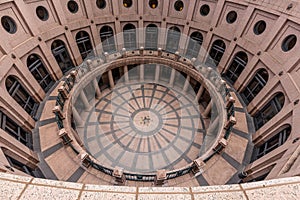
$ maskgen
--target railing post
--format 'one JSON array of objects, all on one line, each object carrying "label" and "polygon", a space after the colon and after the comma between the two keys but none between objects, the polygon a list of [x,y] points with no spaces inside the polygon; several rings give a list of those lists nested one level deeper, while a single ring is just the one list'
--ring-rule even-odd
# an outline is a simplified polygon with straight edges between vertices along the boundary
[{"label": "railing post", "polygon": [[69,144],[71,141],[72,143],[72,140],[65,129],[63,128],[64,129],[60,129],[58,134],[59,136],[62,140],[64,145]]},{"label": "railing post", "polygon": [[125,58],[127,57],[126,50],[126,48],[122,48],[122,57]]},{"label": "railing post", "polygon": [[109,56],[108,52],[104,52],[105,62],[106,64],[109,60]]},{"label": "railing post", "polygon": [[226,108],[230,108],[235,102],[235,101],[234,97],[230,96],[231,97],[227,98],[226,104]]},{"label": "railing post", "polygon": [[154,185],[157,186],[161,186],[165,184],[166,178],[166,170],[162,169],[163,170],[158,170],[156,174],[155,180],[154,181]]},{"label": "railing post", "polygon": [[217,146],[213,149],[218,153],[220,153],[227,145],[227,140],[223,138],[221,138],[218,143]]},{"label": "railing post", "polygon": [[206,165],[202,159],[201,158],[197,158],[197,159],[193,161],[192,167],[192,171],[195,175],[196,176],[202,173],[203,173],[205,165]]},{"label": "railing post", "polygon": [[126,180],[125,176],[123,172],[123,168],[117,167],[115,167],[113,171],[113,174],[112,174],[114,178],[116,184],[120,185],[124,185],[126,181]]},{"label": "railing post", "polygon": [[175,54],[175,61],[178,61],[180,57],[179,51],[176,51]]},{"label": "railing post", "polygon": [[142,45],[139,50],[139,53],[142,57],[144,54],[144,47]]},{"label": "railing post", "polygon": [[83,153],[82,155],[81,153],[81,157],[80,155],[82,165],[87,168],[91,165],[91,160],[88,154],[87,153]]},{"label": "railing post", "polygon": [[237,123],[236,118],[234,116],[230,116],[229,120],[227,120],[226,125],[225,123],[224,129],[227,130]]},{"label": "railing post", "polygon": [[158,48],[158,57],[161,57],[162,55],[162,48]]},{"label": "railing post", "polygon": [[56,114],[62,121],[64,118],[63,114],[60,107],[60,106],[55,106],[52,110],[53,113]]},{"label": "railing post", "polygon": [[60,86],[58,89],[59,92],[64,99],[64,100],[68,99],[68,94],[64,86]]}]

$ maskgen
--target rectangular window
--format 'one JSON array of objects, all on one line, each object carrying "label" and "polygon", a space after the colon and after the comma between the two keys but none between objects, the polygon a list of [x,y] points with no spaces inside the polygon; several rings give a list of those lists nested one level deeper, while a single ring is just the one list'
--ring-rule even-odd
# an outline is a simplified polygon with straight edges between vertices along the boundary
[{"label": "rectangular window", "polygon": [[34,170],[22,163],[9,156],[5,155],[8,161],[12,167],[23,172],[27,174],[35,177],[35,174],[33,172]]},{"label": "rectangular window", "polygon": [[291,130],[290,127],[288,127],[281,131],[261,145],[257,147],[254,148],[254,155],[252,159],[252,161],[256,160],[272,151],[283,144],[287,139],[289,135]]},{"label": "rectangular window", "polygon": [[4,114],[5,113],[0,112],[0,121],[1,129],[2,129],[9,134],[19,141],[23,144],[27,146],[28,148],[32,149],[32,140],[31,133],[26,132],[26,131],[19,126],[11,119]]}]

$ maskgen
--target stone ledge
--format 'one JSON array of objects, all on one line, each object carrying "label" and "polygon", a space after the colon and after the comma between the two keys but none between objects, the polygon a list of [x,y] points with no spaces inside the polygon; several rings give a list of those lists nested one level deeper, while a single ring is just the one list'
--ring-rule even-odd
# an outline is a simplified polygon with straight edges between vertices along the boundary
[{"label": "stone ledge", "polygon": [[166,188],[162,187],[139,187],[105,186],[77,183],[57,181],[34,178],[20,176],[10,174],[0,173],[0,199],[44,199],[42,200],[49,199],[81,199],[134,199],[138,200],[145,199],[175,199],[256,199],[283,199],[300,199],[300,177],[295,177],[276,179],[257,182],[231,185],[210,186],[200,187],[170,187]]}]

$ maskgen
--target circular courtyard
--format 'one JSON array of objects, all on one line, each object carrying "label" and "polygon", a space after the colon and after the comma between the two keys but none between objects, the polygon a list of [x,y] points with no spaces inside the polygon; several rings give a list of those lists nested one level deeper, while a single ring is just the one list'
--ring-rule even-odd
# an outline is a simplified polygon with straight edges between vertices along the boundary
[{"label": "circular courtyard", "polygon": [[79,133],[84,142],[85,146],[91,155],[97,159],[102,165],[112,167],[118,166],[123,168],[127,171],[136,172],[155,172],[156,170],[163,169],[171,170],[180,168],[190,163],[198,157],[205,136],[206,130],[200,111],[198,103],[193,100],[191,96],[175,88],[153,83],[133,83],[129,84],[119,84],[112,89],[104,92],[100,99],[96,100],[95,107],[89,111],[85,124],[84,131]]}]

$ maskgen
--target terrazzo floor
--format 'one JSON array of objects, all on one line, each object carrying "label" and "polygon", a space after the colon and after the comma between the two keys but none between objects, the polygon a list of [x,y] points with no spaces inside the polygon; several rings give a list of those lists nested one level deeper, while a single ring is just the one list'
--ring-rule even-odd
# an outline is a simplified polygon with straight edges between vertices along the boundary
[{"label": "terrazzo floor", "polygon": [[172,88],[157,84],[151,83],[135,83],[137,84],[123,85],[116,87],[112,90],[104,91],[102,97],[96,102],[94,107],[89,112],[83,131],[79,131],[86,148],[99,162],[105,166],[113,167],[117,166],[131,172],[154,172],[159,169],[164,169],[171,170],[180,168],[190,163],[197,158],[200,151],[205,133],[205,126],[199,110],[199,105],[194,102],[188,95]]}]

